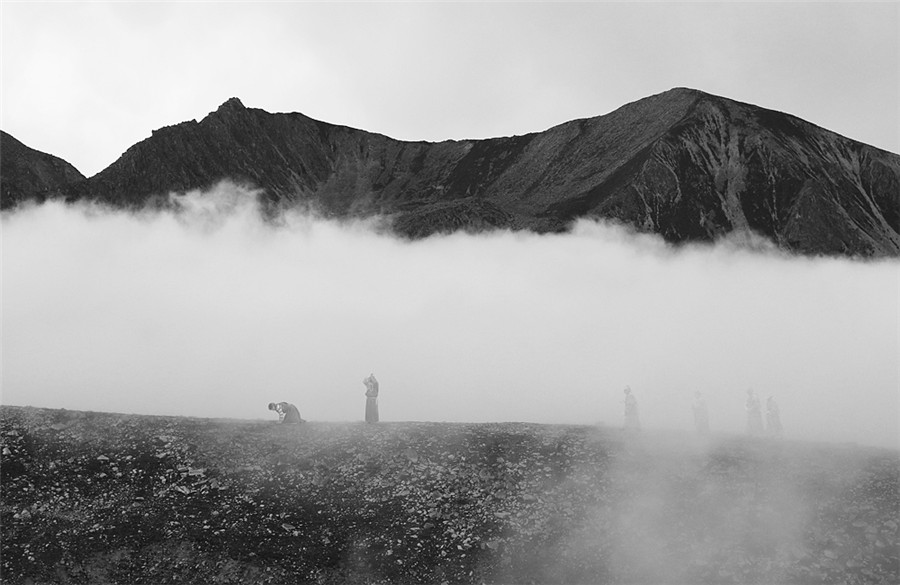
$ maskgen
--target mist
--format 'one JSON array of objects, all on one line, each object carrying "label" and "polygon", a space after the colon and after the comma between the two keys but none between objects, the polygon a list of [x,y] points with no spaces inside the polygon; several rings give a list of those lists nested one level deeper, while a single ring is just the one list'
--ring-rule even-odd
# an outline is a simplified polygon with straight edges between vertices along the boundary
[{"label": "mist", "polygon": [[459,233],[410,242],[390,235],[385,219],[339,223],[301,212],[289,212],[274,223],[261,219],[253,190],[223,182],[211,192],[176,197],[182,211],[134,213],[50,202],[2,215],[2,403],[55,408],[208,417],[272,418],[265,405],[272,401],[293,401],[307,420],[361,421],[364,411],[364,377],[373,372],[379,380],[381,420],[518,421],[622,425],[625,385],[636,395],[644,428],[690,429],[693,392],[705,393],[713,432],[743,433],[745,390],[778,400],[786,437],[900,447],[900,302],[900,262],[788,257],[756,238],[673,248],[656,237],[635,234],[622,227],[582,220],[567,234],[542,235],[501,231],[479,235]]}]

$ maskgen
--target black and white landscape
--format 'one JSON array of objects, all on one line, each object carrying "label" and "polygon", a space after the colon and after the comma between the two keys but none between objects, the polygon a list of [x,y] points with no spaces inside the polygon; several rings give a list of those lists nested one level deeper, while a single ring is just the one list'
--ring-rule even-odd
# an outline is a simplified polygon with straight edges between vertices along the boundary
[{"label": "black and white landscape", "polygon": [[688,89],[678,88],[624,106],[607,115],[564,123],[543,132],[497,139],[426,142],[406,142],[293,114],[270,114],[231,98],[205,118],[159,129],[95,176],[85,180],[68,164],[27,148],[11,137],[3,202],[7,208],[28,200],[94,201],[128,209],[170,207],[169,194],[209,188],[226,178],[260,189],[265,212],[273,214],[299,207],[337,218],[389,217],[393,232],[415,238],[440,233],[497,229],[564,232],[578,219],[610,220],[675,243],[708,242],[728,235],[765,237],[782,250],[807,254],[877,257],[900,257],[900,156],[834,134],[793,116]]},{"label": "black and white landscape", "polygon": [[[795,4],[509,5],[130,4],[4,4],[0,188],[2,215],[2,374],[0,506],[2,580],[11,583],[892,583],[900,568],[900,137],[896,136],[900,15],[892,5]],[[746,396],[777,400],[784,432],[747,436]],[[374,372],[380,382],[381,423],[364,424],[364,377]],[[279,426],[267,402],[295,403],[306,423]],[[691,407],[698,391],[706,398],[711,433],[697,434]],[[642,430],[624,430],[625,388],[637,399]]]},{"label": "black and white landscape", "polygon": [[[358,379],[374,369],[389,382],[388,411],[395,420],[619,422],[622,387],[633,385],[651,427],[689,427],[689,404],[695,390],[707,394],[721,430],[742,430],[745,389],[779,400],[794,437],[897,446],[897,205],[900,157],[849,140],[788,116],[677,88],[603,116],[516,139],[438,143],[407,143],[310,120],[299,114],[270,114],[230,101],[202,120],[169,127],[133,147],[107,169],[85,180],[59,160],[17,144],[3,160],[10,209],[4,221],[5,397],[15,404],[130,412],[241,417],[254,411],[268,392],[292,395],[315,419],[353,420]],[[644,133],[637,157],[604,165],[606,150],[634,139],[625,130]],[[660,113],[675,103],[682,121],[657,127]],[[728,107],[744,112],[744,121],[725,122]],[[604,133],[590,128],[615,128],[616,142]],[[516,151],[501,144],[522,141]]]}]

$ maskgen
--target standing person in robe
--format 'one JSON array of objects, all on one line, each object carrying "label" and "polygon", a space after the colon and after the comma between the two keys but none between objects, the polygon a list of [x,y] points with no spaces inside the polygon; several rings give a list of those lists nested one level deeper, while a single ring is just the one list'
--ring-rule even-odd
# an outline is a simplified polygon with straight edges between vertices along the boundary
[{"label": "standing person in robe", "polygon": [[769,436],[780,437],[783,430],[780,419],[780,413],[779,408],[773,396],[769,395],[767,399],[766,406],[766,431]]},{"label": "standing person in robe", "polygon": [[368,423],[375,423],[379,422],[378,403],[379,383],[372,372],[368,377],[363,380],[363,383],[366,387],[366,398],[365,421]]},{"label": "standing person in robe", "polygon": [[746,404],[747,416],[747,433],[752,436],[758,436],[763,434],[763,426],[760,401],[752,389],[747,389],[747,396]]},{"label": "standing person in robe", "polygon": [[698,434],[705,435],[709,434],[709,426],[707,405],[705,399],[700,391],[695,391],[694,398],[692,406],[695,428]]},{"label": "standing person in robe", "polygon": [[305,422],[301,417],[299,412],[296,406],[287,402],[281,402],[277,403],[268,403],[268,410],[277,412],[279,416],[279,423],[284,424],[297,424]]},{"label": "standing person in robe", "polygon": [[625,396],[625,430],[640,430],[640,426],[637,403],[636,399],[632,393],[630,387],[626,387],[624,390]]}]

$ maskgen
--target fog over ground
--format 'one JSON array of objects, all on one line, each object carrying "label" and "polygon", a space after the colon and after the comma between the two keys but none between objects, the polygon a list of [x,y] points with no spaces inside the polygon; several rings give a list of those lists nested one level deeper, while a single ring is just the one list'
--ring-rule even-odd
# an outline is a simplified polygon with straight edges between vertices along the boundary
[{"label": "fog over ground", "polygon": [[457,234],[410,242],[388,235],[381,221],[340,223],[292,212],[274,225],[260,219],[251,191],[225,183],[211,193],[182,196],[183,211],[135,214],[51,203],[2,215],[3,404],[134,413],[246,418],[275,418],[266,408],[268,401],[292,401],[309,420],[361,420],[365,411],[363,378],[373,371],[380,382],[382,420],[513,421],[622,425],[623,387],[633,388],[645,428],[690,429],[693,391],[705,392],[713,431],[743,433],[745,389],[778,400],[787,437],[900,447],[900,341],[900,261],[789,258],[757,242],[671,248],[655,237],[635,235],[620,227],[582,221],[562,235],[498,232],[481,235]]}]

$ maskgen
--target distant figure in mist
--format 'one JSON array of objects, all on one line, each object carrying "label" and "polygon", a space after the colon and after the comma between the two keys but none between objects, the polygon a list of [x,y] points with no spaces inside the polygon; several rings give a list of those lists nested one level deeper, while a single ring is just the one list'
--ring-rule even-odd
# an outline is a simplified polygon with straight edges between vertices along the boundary
[{"label": "distant figure in mist", "polygon": [[694,398],[692,406],[695,428],[698,434],[703,435],[709,434],[709,425],[707,405],[705,399],[700,391],[695,391]]},{"label": "distant figure in mist", "polygon": [[279,416],[279,423],[284,424],[298,424],[304,422],[296,406],[287,402],[281,402],[277,403],[268,403],[268,410],[277,412]]},{"label": "distant figure in mist", "polygon": [[780,416],[779,408],[773,396],[769,395],[767,399],[766,404],[766,431],[769,436],[780,437],[783,431]]},{"label": "distant figure in mist", "polygon": [[365,394],[366,398],[365,421],[368,423],[375,423],[379,422],[378,403],[379,383],[372,372],[368,377],[363,380],[366,390]]},{"label": "distant figure in mist", "polygon": [[630,387],[626,387],[624,390],[625,396],[625,430],[640,430],[640,425],[638,411],[638,407],[636,399],[632,393]]},{"label": "distant figure in mist", "polygon": [[763,426],[760,401],[752,389],[747,389],[747,396],[746,404],[747,416],[747,433],[752,436],[758,436],[763,434]]}]

